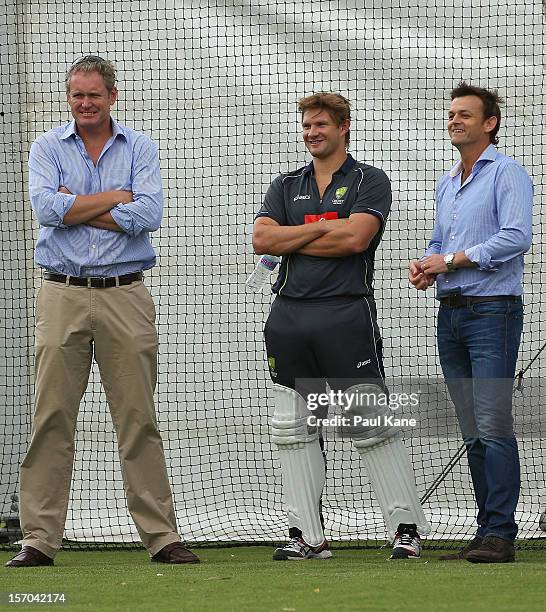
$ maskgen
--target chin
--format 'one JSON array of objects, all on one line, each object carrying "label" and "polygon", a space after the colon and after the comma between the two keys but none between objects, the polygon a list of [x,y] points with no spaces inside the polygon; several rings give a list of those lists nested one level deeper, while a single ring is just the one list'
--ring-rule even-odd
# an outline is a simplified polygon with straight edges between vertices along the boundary
[{"label": "chin", "polygon": [[314,153],[311,149],[309,152],[314,158],[321,159],[328,157],[330,154],[330,152],[322,150],[314,151]]}]

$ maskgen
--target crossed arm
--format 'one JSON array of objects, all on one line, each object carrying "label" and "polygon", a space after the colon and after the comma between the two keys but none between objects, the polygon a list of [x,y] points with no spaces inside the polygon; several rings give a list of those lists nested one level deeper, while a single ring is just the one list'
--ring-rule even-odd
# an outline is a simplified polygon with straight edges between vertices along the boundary
[{"label": "crossed arm", "polygon": [[[74,203],[64,216],[63,221],[64,225],[71,225],[84,224],[103,229],[119,232],[123,232],[123,229],[116,223],[111,214],[110,210],[119,204],[127,204],[133,201],[133,195],[131,191],[113,190],[111,191],[101,192],[91,195],[77,195]],[[58,192],[73,195],[65,186],[59,188]]]},{"label": "crossed arm", "polygon": [[284,255],[296,252],[319,257],[341,257],[362,252],[367,249],[371,241],[381,228],[381,221],[372,214],[364,213],[354,213],[347,219],[324,220],[307,224],[295,226],[281,226],[274,220],[268,217],[260,217],[255,221],[253,233],[253,246],[256,254]]},{"label": "crossed arm", "polygon": [[159,161],[155,145],[143,135],[139,135],[131,147],[131,166],[129,167],[125,156],[119,150],[112,163],[125,163],[127,167],[117,168],[117,175],[130,172],[130,181],[106,180],[113,188],[116,184],[126,189],[107,190],[88,195],[81,195],[82,181],[66,179],[61,167],[61,160],[65,150],[57,149],[42,136],[32,146],[29,158],[29,191],[34,212],[41,226],[48,227],[65,228],[80,225],[87,225],[106,230],[126,233],[131,237],[137,237],[142,231],[153,232],[158,228],[161,220],[163,205]]}]

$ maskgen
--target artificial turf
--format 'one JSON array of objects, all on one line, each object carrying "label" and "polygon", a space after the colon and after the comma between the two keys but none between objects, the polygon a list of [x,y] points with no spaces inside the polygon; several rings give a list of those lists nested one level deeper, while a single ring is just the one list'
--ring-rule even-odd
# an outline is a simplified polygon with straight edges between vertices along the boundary
[{"label": "artificial turf", "polygon": [[194,549],[203,560],[199,565],[173,566],[150,563],[147,554],[141,551],[77,552],[60,552],[53,567],[15,569],[2,567],[12,553],[0,553],[0,591],[23,593],[67,593],[66,605],[8,605],[2,609],[31,610],[44,607],[66,610],[175,611],[232,611],[321,612],[353,610],[486,611],[542,611],[546,609],[546,550],[519,551],[516,564],[471,564],[465,561],[442,562],[437,559],[442,551],[425,551],[423,558],[409,561],[388,561],[389,550],[335,550],[333,559],[290,562],[273,562],[270,547],[219,548]]}]

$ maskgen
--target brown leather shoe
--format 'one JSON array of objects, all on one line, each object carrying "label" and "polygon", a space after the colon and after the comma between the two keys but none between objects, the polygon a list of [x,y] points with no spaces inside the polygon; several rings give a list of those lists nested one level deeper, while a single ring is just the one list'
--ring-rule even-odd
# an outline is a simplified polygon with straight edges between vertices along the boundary
[{"label": "brown leather shoe", "polygon": [[183,547],[183,545],[179,542],[175,542],[168,545],[163,548],[150,559],[153,562],[173,564],[194,563],[199,563],[200,559],[190,551]]},{"label": "brown leather shoe", "polygon": [[454,560],[462,560],[466,559],[467,554],[472,551],[477,549],[483,543],[483,538],[476,536],[463,548],[461,550],[454,553],[450,553],[439,556],[439,560],[449,561]]},{"label": "brown leather shoe", "polygon": [[54,565],[53,559],[47,556],[37,549],[30,546],[24,546],[20,552],[4,565],[7,567],[27,567],[50,566]]},{"label": "brown leather shoe", "polygon": [[513,562],[515,559],[515,549],[513,543],[507,540],[494,536],[487,536],[483,541],[480,547],[468,553],[466,560],[473,563],[496,563]]}]

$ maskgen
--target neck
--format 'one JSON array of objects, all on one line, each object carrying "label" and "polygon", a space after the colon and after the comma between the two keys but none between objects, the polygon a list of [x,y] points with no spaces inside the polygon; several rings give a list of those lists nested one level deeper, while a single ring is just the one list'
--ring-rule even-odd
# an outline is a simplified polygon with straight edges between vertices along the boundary
[{"label": "neck", "polygon": [[113,130],[111,120],[97,127],[88,128],[76,125],[77,132],[78,134],[84,142],[97,143],[102,141],[105,142],[112,136]]},{"label": "neck", "polygon": [[459,149],[461,160],[464,170],[464,175],[469,175],[471,172],[473,167],[476,162],[491,143],[487,142],[488,143],[477,143],[469,147],[463,147]]},{"label": "neck", "polygon": [[330,175],[330,176],[340,168],[346,160],[348,156],[346,151],[344,148],[343,150],[335,153],[323,159],[313,158],[313,162],[315,175]]}]

